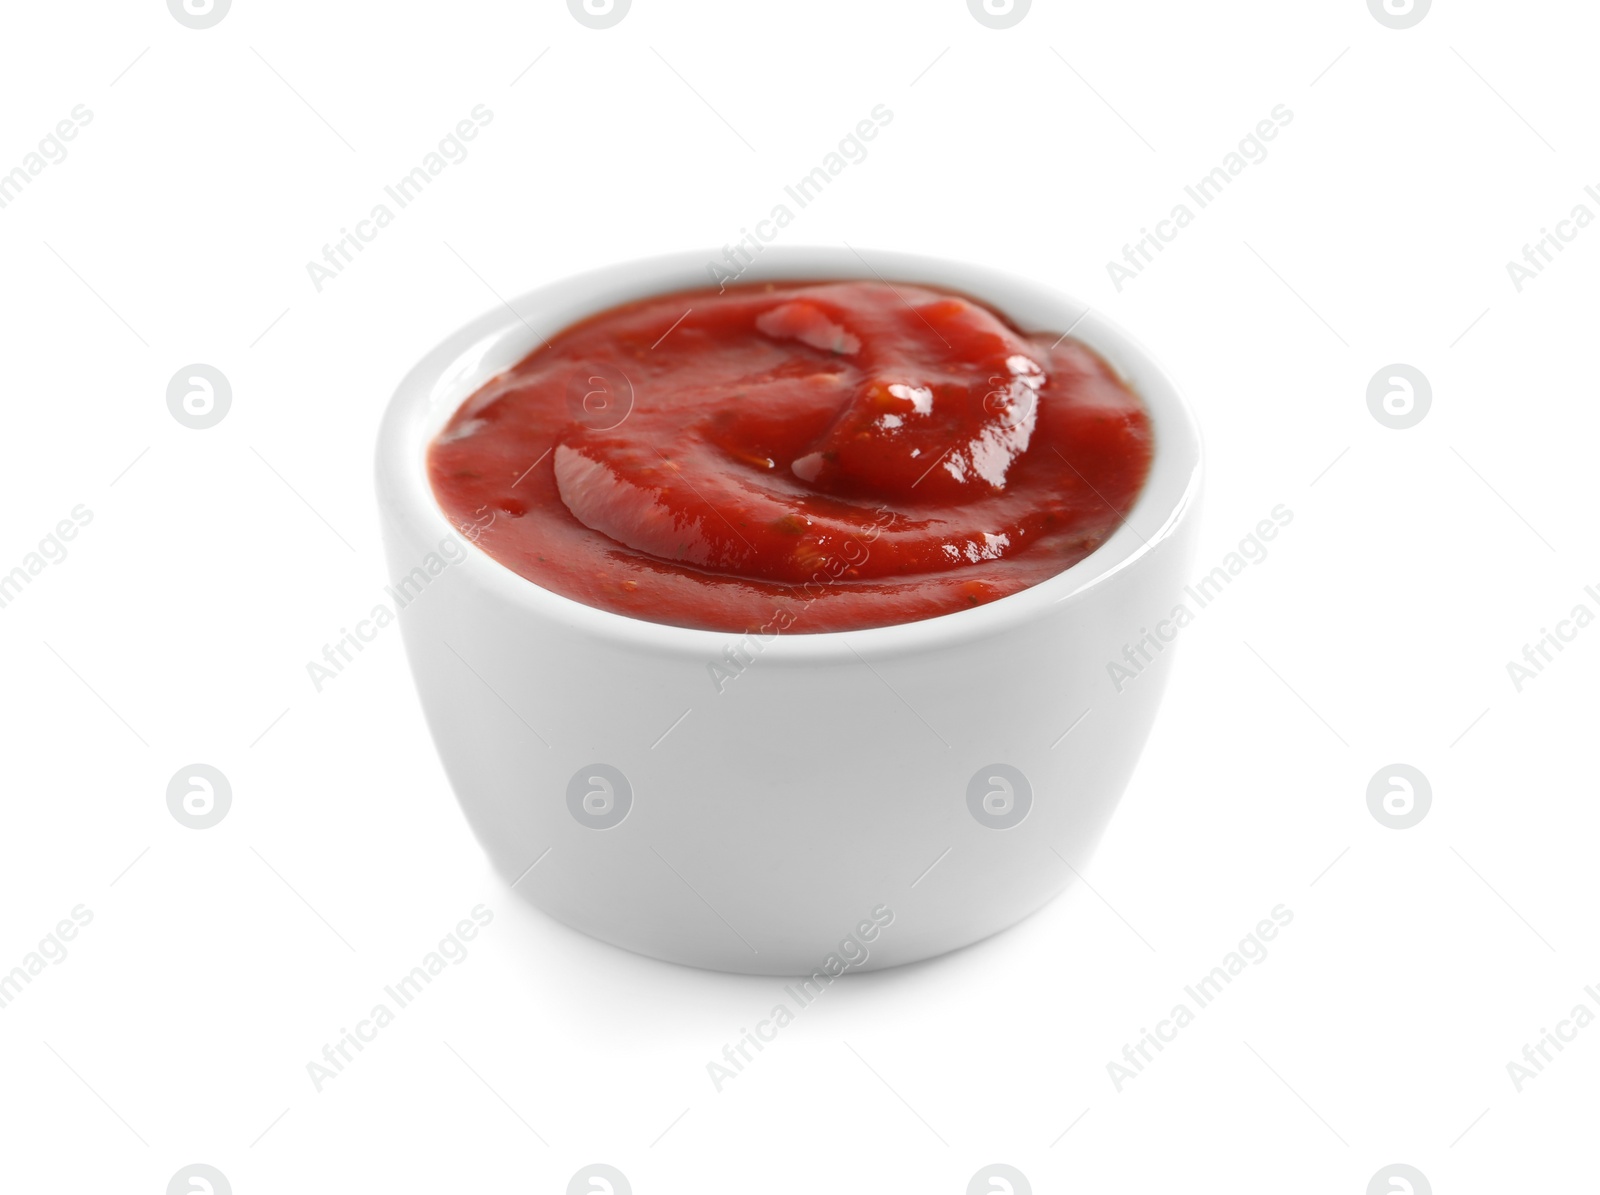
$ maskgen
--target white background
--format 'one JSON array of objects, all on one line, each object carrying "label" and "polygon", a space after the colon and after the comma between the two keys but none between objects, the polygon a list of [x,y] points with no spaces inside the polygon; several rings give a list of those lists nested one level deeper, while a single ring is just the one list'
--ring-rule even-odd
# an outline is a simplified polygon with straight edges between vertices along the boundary
[{"label": "white background", "polygon": [[[1600,983],[1593,880],[1596,627],[1517,692],[1505,665],[1600,584],[1594,517],[1596,227],[1517,293],[1505,266],[1600,183],[1592,120],[1594,12],[1580,3],[1441,2],[1413,29],[1387,29],[1360,3],[1036,4],[1013,29],[984,28],[959,0],[771,5],[640,1],[614,29],[586,29],[556,0],[440,5],[237,0],[220,25],[195,32],[147,1],[8,5],[0,45],[0,170],[10,170],[79,103],[94,119],[0,215],[0,316],[7,367],[0,571],[11,569],[78,503],[94,520],[0,615],[7,751],[0,861],[0,972],[20,963],[75,905],[94,920],[0,1015],[0,1188],[159,1193],[184,1163],[214,1164],[239,1192],[561,1190],[581,1164],[615,1164],[638,1191],[961,1191],[984,1163],[1016,1165],[1038,1190],[1361,1192],[1386,1163],[1418,1166],[1437,1192],[1576,1189],[1593,1179],[1600,1027],[1587,1029],[1519,1094],[1505,1066]],[[1014,930],[950,958],[839,983],[719,1094],[705,1065],[778,999],[780,984],[660,965],[584,939],[526,907],[490,872],[448,793],[392,629],[319,694],[305,665],[382,596],[370,452],[388,391],[423,350],[503,296],[609,261],[734,241],[879,103],[894,120],[782,239],[965,257],[1048,280],[1103,309],[1151,346],[1188,391],[1208,436],[1209,484],[1198,574],[1282,502],[1293,524],[1187,631],[1154,736],[1083,886]],[[480,902],[495,915],[470,952],[319,1095],[305,1067]],[[1105,1067],[1280,902],[1295,919],[1248,972],[1119,1094]],[[320,294],[305,267],[480,103],[494,120],[448,170]],[[1105,267],[1280,103],[1294,119],[1230,188],[1119,294]],[[196,760],[222,768],[234,790],[227,819],[198,833],[168,815],[167,779]],[[1389,430],[1367,411],[1367,381],[1390,362],[1414,364],[1432,382],[1433,408],[1414,429]],[[216,365],[234,388],[223,423],[194,432],[167,413],[167,379],[191,361]],[[1367,812],[1368,779],[1397,760],[1427,774],[1434,805],[1416,828],[1392,831]]]}]

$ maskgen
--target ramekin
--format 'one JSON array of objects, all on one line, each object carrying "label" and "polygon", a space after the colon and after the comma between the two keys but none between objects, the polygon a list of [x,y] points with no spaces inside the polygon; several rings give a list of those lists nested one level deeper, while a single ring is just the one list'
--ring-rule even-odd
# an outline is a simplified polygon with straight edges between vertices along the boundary
[{"label": "ramekin", "polygon": [[[955,289],[987,302],[1027,331],[1067,330],[1105,358],[1148,405],[1155,439],[1151,472],[1123,525],[1092,555],[1041,584],[980,607],[909,624],[846,632],[782,634],[756,645],[743,636],[652,623],[582,605],[517,575],[462,538],[435,501],[424,464],[427,445],[466,396],[564,327],[597,311],[653,294],[707,285],[712,253],[687,253],[610,266],[533,290],[477,318],[427,353],[399,384],[378,433],[377,484],[388,562],[406,600],[399,619],[422,706],[445,770],[470,825],[504,881],[546,913],[591,936],[658,959],[732,972],[823,977],[917,961],[969,944],[1014,924],[1069,887],[1092,853],[1132,772],[1155,716],[1173,649],[1124,654],[1177,606],[1193,549],[1203,453],[1192,412],[1152,356],[1110,320],[1050,286],[967,263],[897,253],[773,246],[763,249],[739,280],[876,278]],[[746,665],[721,687],[729,651]],[[1113,665],[1139,673],[1116,684]]]}]

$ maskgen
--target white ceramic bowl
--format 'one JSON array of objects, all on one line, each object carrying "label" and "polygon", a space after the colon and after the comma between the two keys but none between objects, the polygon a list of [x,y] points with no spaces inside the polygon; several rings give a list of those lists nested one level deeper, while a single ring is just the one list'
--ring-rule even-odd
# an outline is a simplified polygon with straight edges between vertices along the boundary
[{"label": "white ceramic bowl", "polygon": [[[1156,440],[1151,474],[1127,520],[1096,553],[1040,585],[980,607],[919,622],[850,632],[779,635],[756,650],[740,636],[650,623],[584,605],[540,588],[460,539],[433,498],[425,468],[426,446],[466,396],[561,329],[592,313],[651,294],[706,285],[709,254],[684,254],[613,266],[539,288],[477,319],[429,352],[400,383],[381,427],[376,471],[384,534],[394,580],[411,577],[400,621],[427,721],[462,809],[502,877],[543,911],[596,938],[660,959],[734,972],[793,975],[872,969],[926,959],[1013,925],[1068,887],[1101,836],[1148,736],[1173,652],[1164,650],[1118,693],[1107,665],[1176,607],[1192,551],[1201,473],[1201,445],[1191,412],[1152,357],[1111,322],[1050,287],[987,269],[924,256],[768,246],[740,280],[882,278],[957,289],[987,302],[1028,331],[1066,330],[1101,354],[1145,400]],[[719,692],[709,669],[731,647],[753,661]]]}]

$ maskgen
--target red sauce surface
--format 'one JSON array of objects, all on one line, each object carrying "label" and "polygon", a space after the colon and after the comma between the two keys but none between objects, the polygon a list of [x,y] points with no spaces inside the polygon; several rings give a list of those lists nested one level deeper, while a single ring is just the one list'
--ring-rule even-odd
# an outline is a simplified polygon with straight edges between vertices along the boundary
[{"label": "red sauce surface", "polygon": [[758,285],[657,296],[600,313],[568,329],[468,398],[429,448],[433,493],[452,522],[498,562],[545,588],[594,607],[649,621],[732,632],[825,632],[902,623],[967,609],[1039,583],[1092,553],[1122,521],[1144,482],[1153,450],[1148,416],[1138,397],[1086,346],[1053,334],[1027,334],[970,298],[921,286],[857,281]]}]

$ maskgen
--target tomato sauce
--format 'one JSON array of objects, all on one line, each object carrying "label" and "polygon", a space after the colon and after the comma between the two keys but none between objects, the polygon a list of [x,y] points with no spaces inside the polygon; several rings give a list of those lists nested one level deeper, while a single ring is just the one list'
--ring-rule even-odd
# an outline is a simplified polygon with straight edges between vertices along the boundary
[{"label": "tomato sauce", "polygon": [[970,297],[917,285],[846,281],[764,284],[657,296],[602,312],[568,328],[466,400],[429,448],[432,491],[451,522],[495,560],[544,588],[591,606],[647,621],[730,632],[827,632],[902,623],[969,609],[1042,582],[1094,552],[1122,521],[1144,483],[1153,450],[1148,414],[1137,396],[1088,347],[1060,335],[1025,333]]}]

